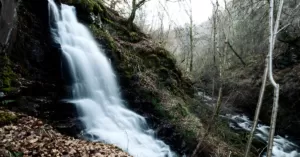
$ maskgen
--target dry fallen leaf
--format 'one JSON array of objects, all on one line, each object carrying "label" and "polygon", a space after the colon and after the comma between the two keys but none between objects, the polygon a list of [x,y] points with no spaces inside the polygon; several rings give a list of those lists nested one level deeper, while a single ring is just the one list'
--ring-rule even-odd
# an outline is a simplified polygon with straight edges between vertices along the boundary
[{"label": "dry fallen leaf", "polygon": [[[10,125],[6,125],[0,128],[0,149],[0,156],[6,157],[5,152],[10,153],[6,150],[8,149],[12,150],[16,152],[22,152],[24,157],[36,156],[53,157],[57,156],[60,157],[75,157],[79,156],[86,157],[84,156],[100,157],[117,156],[130,157],[126,152],[120,151],[120,149],[114,146],[101,143],[90,142],[63,135],[58,132],[51,127],[40,120],[36,118],[24,115],[13,113],[21,118],[15,123]],[[4,112],[10,112],[9,110]]]}]

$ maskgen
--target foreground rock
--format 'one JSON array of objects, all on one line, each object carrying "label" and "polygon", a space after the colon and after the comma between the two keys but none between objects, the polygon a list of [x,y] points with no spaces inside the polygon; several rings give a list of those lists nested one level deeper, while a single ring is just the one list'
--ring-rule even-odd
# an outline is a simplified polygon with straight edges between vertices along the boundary
[{"label": "foreground rock", "polygon": [[115,146],[101,143],[90,142],[65,136],[57,132],[50,126],[35,118],[26,115],[16,114],[19,119],[14,124],[6,125],[0,127],[0,156],[6,157],[7,156],[11,156],[11,154],[18,154],[25,157],[32,156],[46,156],[52,157],[59,156],[70,157],[75,156],[86,157],[90,156],[99,157],[111,157],[109,156],[118,157],[128,157],[129,155],[120,149]]}]

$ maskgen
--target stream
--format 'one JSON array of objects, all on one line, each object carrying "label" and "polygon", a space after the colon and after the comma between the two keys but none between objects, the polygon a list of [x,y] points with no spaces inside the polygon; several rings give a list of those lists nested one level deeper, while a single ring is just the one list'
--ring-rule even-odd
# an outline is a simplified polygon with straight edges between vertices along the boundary
[{"label": "stream", "polygon": [[[298,145],[290,140],[289,140],[287,135],[285,136],[276,135],[274,139],[272,155],[274,157],[300,157],[300,149]],[[250,118],[243,114],[224,114],[219,116],[222,118],[228,120],[228,124],[231,129],[235,131],[245,131],[250,133],[252,128],[253,122]],[[255,138],[262,141],[263,142],[267,145],[268,142],[269,132],[270,127],[261,123],[258,123],[255,134]],[[207,105],[213,106],[212,105],[214,101],[213,98],[210,97],[206,95],[202,92],[198,92],[198,96],[200,96],[205,103]],[[261,155],[261,157],[266,157],[266,147]]]}]

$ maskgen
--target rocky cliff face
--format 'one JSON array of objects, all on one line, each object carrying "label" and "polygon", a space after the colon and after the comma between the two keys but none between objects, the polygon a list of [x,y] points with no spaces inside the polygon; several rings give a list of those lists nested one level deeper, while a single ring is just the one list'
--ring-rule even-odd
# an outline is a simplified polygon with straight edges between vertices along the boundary
[{"label": "rocky cliff face", "polygon": [[16,6],[17,8],[17,2],[14,0],[0,0],[0,50],[4,49],[5,47],[9,45],[9,43],[13,42],[13,36],[15,29],[15,25],[17,13]]},{"label": "rocky cliff face", "polygon": [[0,26],[2,48],[0,52],[0,109],[8,109],[16,112],[20,112],[40,118],[51,124],[55,123],[56,129],[61,129],[61,131],[70,135],[74,135],[76,131],[70,128],[75,125],[70,118],[75,114],[72,105],[62,105],[60,100],[64,95],[64,91],[63,80],[61,76],[61,66],[59,45],[54,44],[50,36],[49,29],[48,0],[23,0],[21,1],[1,0],[1,9]]}]

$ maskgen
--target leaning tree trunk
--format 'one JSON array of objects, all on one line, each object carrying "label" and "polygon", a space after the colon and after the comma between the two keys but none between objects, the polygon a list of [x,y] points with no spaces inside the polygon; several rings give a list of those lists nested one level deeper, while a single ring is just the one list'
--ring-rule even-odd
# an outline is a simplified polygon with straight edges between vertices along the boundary
[{"label": "leaning tree trunk", "polygon": [[269,62],[269,77],[270,81],[274,87],[274,96],[272,113],[271,120],[269,136],[268,144],[268,148],[267,157],[271,157],[272,155],[272,151],[274,138],[276,123],[277,116],[278,110],[279,104],[278,106],[279,94],[279,84],[276,83],[273,77],[273,71],[272,73],[273,67],[272,62],[273,56],[272,58],[274,48],[275,46],[276,36],[278,32],[279,24],[280,19],[283,6],[284,0],[280,0],[280,4],[279,9],[277,15],[276,23],[275,25],[275,29],[273,29],[273,24],[274,4],[274,0],[270,0],[269,22],[270,28],[269,50],[269,56],[268,54]]},{"label": "leaning tree trunk", "polygon": [[131,29],[133,27],[133,23],[136,15],[136,12],[138,8],[137,7],[136,0],[132,0],[132,8],[131,13],[127,21],[128,27]]},{"label": "leaning tree trunk", "polygon": [[272,114],[271,119],[271,123],[269,135],[267,154],[267,157],[271,157],[272,156],[272,152],[276,122],[278,110],[279,90],[279,84],[276,83],[273,77],[272,57],[274,48],[275,47],[276,37],[279,27],[279,23],[282,11],[284,0],[280,0],[280,4],[278,12],[275,27],[273,30],[273,26],[274,4],[274,0],[270,0],[269,21],[270,32],[269,45],[269,53],[266,59],[265,71],[264,72],[261,89],[255,115],[254,122],[246,148],[245,157],[248,157],[250,151],[251,145],[257,125],[263,97],[265,88],[266,80],[268,72],[269,70],[269,77],[270,81],[274,87],[274,96]]},{"label": "leaning tree trunk", "polygon": [[261,108],[264,95],[265,89],[268,73],[268,58],[266,58],[265,64],[265,68],[262,80],[262,82],[259,98],[256,110],[254,119],[254,123],[252,127],[252,128],[247,144],[246,152],[245,153],[245,157],[248,157],[250,152],[251,146],[253,139],[254,135],[258,122],[260,112]]}]

